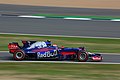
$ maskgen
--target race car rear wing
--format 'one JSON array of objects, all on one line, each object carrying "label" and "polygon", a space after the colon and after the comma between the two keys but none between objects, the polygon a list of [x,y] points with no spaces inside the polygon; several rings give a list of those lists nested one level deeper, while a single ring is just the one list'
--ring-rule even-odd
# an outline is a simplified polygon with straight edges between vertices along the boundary
[{"label": "race car rear wing", "polygon": [[14,42],[10,43],[8,45],[9,50],[10,49],[18,49],[19,47],[18,43]]},{"label": "race car rear wing", "polygon": [[17,42],[13,42],[8,44],[8,48],[10,53],[14,53],[16,50],[20,49],[20,47],[18,43]]}]

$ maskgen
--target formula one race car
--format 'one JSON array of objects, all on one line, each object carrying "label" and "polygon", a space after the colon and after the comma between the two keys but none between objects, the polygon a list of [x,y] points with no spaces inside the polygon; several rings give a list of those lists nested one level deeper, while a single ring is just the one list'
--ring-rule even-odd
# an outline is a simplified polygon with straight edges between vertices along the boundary
[{"label": "formula one race car", "polygon": [[29,59],[50,59],[65,60],[72,60],[84,62],[89,61],[102,61],[102,57],[101,54],[98,54],[87,52],[85,48],[84,47],[74,48],[62,47],[64,46],[60,47],[56,46],[58,45],[52,45],[51,41],[49,40],[45,41],[22,41],[23,45],[24,46],[18,46],[20,45],[16,42],[13,42],[8,44],[9,51],[12,55],[13,53],[13,59],[20,61],[20,60]]}]

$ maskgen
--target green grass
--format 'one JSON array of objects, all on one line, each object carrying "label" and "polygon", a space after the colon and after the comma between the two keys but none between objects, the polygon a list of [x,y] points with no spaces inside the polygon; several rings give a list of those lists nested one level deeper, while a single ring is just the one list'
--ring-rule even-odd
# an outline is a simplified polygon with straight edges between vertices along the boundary
[{"label": "green grass", "polygon": [[[120,68],[119,70],[120,65],[104,64],[71,64],[55,63],[0,63],[0,79],[2,75],[3,76],[6,76],[6,74],[8,78],[10,77],[14,78],[14,76],[19,76],[22,80],[23,78],[23,80],[27,78],[31,80],[120,80]],[[16,79],[14,80],[19,80],[17,79]]]},{"label": "green grass", "polygon": [[33,14],[33,16],[45,16],[51,18],[69,18],[67,17],[72,18],[90,18],[102,20],[103,18],[104,20],[111,19],[120,19],[120,16],[115,17],[111,16],[79,16],[78,14],[78,16],[64,15],[50,14]]},{"label": "green grass", "polygon": [[[74,64],[56,63],[17,63],[13,62],[15,63],[0,63],[0,79],[7,80],[45,80],[120,80],[120,68],[119,70],[120,65],[114,64]],[[120,39],[105,39],[87,38],[83,38],[69,37],[65,37],[41,36],[20,35],[16,35],[0,34],[0,50],[8,50],[7,47],[8,43],[11,42],[19,42],[21,46],[22,45],[20,41],[23,40],[36,40],[41,41],[49,39],[54,43],[52,44],[57,44],[60,46],[65,45],[63,46],[70,47],[75,47],[84,46],[89,50],[87,51],[98,52],[114,52],[119,53],[120,51]]]},{"label": "green grass", "polygon": [[57,37],[53,36],[38,36],[22,35],[14,35],[4,34],[0,34],[0,49],[1,51],[6,50],[8,50],[7,46],[9,42],[17,42],[21,45],[22,45],[21,40],[31,40],[44,41],[48,39],[50,39],[51,40],[53,44],[58,44],[56,45],[62,46],[62,45],[66,47],[78,47],[82,46],[86,47],[88,51],[93,52],[99,52],[103,53],[101,52],[116,53],[120,53],[120,39],[106,39],[90,38],[85,38],[69,37],[59,37],[55,36]]}]

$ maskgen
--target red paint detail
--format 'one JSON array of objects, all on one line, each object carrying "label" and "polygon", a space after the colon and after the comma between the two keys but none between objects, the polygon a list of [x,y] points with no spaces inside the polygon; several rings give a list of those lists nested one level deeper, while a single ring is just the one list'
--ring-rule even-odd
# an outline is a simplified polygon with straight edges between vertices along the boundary
[{"label": "red paint detail", "polygon": [[55,50],[54,49],[48,48],[39,48],[41,49],[32,50],[32,52],[42,52],[51,50]]},{"label": "red paint detail", "polygon": [[10,49],[18,49],[19,48],[17,44],[9,44],[8,47]]},{"label": "red paint detail", "polygon": [[101,60],[103,58],[96,56],[91,58],[96,61],[98,60]]},{"label": "red paint detail", "polygon": [[18,44],[10,43],[9,42],[8,47],[10,53],[15,53],[17,49],[18,50],[19,49]]},{"label": "red paint detail", "polygon": [[77,54],[75,52],[61,52],[62,55],[70,55]]},{"label": "red paint detail", "polygon": [[9,52],[11,53],[15,53],[16,51],[16,49],[10,49]]},{"label": "red paint detail", "polygon": [[26,44],[28,42],[26,41],[22,41],[23,44]]},{"label": "red paint detail", "polygon": [[64,46],[61,46],[61,48],[64,48]]}]

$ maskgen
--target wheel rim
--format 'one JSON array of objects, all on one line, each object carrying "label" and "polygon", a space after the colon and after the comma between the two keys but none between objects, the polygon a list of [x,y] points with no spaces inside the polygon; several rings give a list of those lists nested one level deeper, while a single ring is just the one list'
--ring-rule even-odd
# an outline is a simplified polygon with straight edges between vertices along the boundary
[{"label": "wheel rim", "polygon": [[85,60],[86,58],[86,53],[81,53],[79,57],[80,57],[80,60]]},{"label": "wheel rim", "polygon": [[17,52],[16,54],[16,58],[19,59],[20,59],[24,56],[23,55],[21,52]]}]

